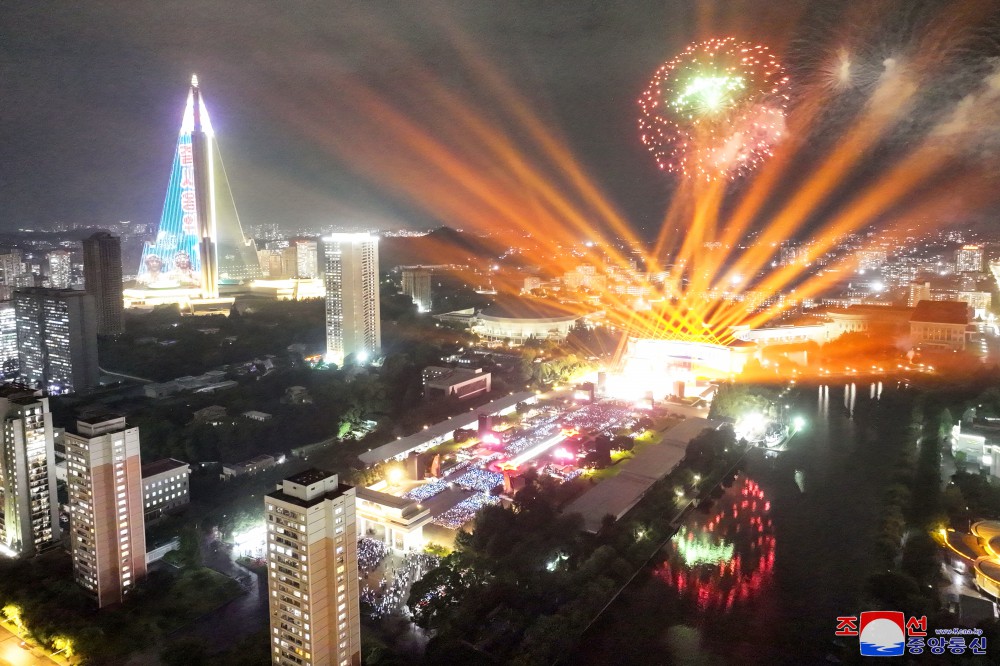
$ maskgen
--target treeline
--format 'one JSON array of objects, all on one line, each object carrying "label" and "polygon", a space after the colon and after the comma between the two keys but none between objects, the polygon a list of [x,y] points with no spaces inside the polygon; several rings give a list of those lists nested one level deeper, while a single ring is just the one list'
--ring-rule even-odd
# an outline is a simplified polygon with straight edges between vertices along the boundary
[{"label": "treeline", "polygon": [[242,315],[236,307],[230,316],[217,315],[182,318],[176,306],[165,306],[148,313],[126,313],[125,333],[117,338],[99,340],[99,358],[102,368],[159,381],[165,381],[187,375],[197,375],[209,369],[229,364],[249,361],[268,354],[287,357],[289,344],[303,344],[309,349],[318,348],[324,341],[324,304],[321,299],[306,301],[256,301],[251,305],[252,311]]},{"label": "treeline", "polygon": [[967,517],[961,492],[951,486],[942,493],[942,453],[949,445],[955,411],[961,414],[970,398],[968,388],[954,390],[946,386],[936,386],[928,389],[891,392],[884,396],[873,421],[882,450],[894,459],[889,485],[884,494],[880,508],[881,518],[876,543],[879,560],[875,565],[866,590],[870,606],[897,609],[909,615],[928,616],[929,622],[942,626],[954,621],[945,618],[946,609],[941,608],[938,586],[941,581],[941,549],[933,534],[960,516]]},{"label": "treeline", "polygon": [[196,565],[176,572],[163,569],[152,571],[123,604],[98,610],[95,603],[73,579],[72,562],[67,552],[55,551],[27,560],[0,559],[0,610],[6,619],[21,627],[22,633],[53,651],[64,649],[82,664],[122,663],[133,652],[149,649],[176,630],[241,593],[235,581]]}]

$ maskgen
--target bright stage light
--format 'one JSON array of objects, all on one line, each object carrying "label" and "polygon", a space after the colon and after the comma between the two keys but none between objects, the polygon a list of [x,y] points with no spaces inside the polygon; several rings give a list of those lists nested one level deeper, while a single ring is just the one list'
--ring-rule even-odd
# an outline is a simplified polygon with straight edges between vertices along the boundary
[{"label": "bright stage light", "polygon": [[557,444],[568,438],[564,430],[563,432],[533,447],[528,449],[509,461],[512,464],[517,466],[540,455]]},{"label": "bright stage light", "polygon": [[264,525],[261,525],[233,535],[234,546],[237,554],[249,556],[262,556],[265,549],[266,541],[266,530]]},{"label": "bright stage light", "polygon": [[558,459],[563,460],[569,461],[575,459],[575,455],[573,453],[562,447],[558,447],[553,453],[553,456]]},{"label": "bright stage light", "polygon": [[793,420],[793,426],[796,431],[800,431],[804,429],[806,425],[806,420],[800,416],[796,416]]}]

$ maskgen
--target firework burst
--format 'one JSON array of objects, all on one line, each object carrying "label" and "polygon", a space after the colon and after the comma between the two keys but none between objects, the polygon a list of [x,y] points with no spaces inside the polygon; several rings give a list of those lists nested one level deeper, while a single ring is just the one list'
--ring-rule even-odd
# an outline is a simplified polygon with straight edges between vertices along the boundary
[{"label": "firework burst", "polygon": [[730,38],[708,40],[693,44],[677,57],[660,67],[639,101],[641,112],[639,124],[642,141],[654,155],[660,168],[666,171],[709,180],[738,177],[751,171],[771,154],[772,149],[785,133],[785,110],[788,100],[788,79],[783,68],[767,47]]}]

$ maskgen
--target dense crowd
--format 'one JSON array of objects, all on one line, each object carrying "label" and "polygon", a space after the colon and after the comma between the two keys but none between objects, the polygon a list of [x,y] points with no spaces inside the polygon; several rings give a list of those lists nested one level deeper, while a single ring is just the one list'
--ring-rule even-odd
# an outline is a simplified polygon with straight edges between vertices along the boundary
[{"label": "dense crowd", "polygon": [[404,494],[403,497],[419,502],[422,502],[444,491],[448,486],[447,482],[440,480],[436,480],[416,487]]},{"label": "dense crowd", "polygon": [[487,493],[503,483],[503,475],[498,473],[480,469],[472,469],[454,480],[454,483],[465,489],[476,490]]},{"label": "dense crowd", "polygon": [[457,529],[473,518],[478,511],[485,506],[499,503],[499,498],[483,493],[477,493],[444,512],[433,519],[433,523],[449,529]]},{"label": "dense crowd", "polygon": [[382,561],[389,553],[389,548],[385,543],[379,540],[367,537],[363,537],[358,542],[358,564],[359,574],[365,576],[375,570]]},{"label": "dense crowd", "polygon": [[622,428],[633,428],[639,421],[632,407],[626,404],[610,401],[590,404],[565,416],[563,422],[583,432],[598,432],[604,434],[611,434],[616,430]]},{"label": "dense crowd", "polygon": [[[436,517],[433,523],[454,529],[473,518],[476,511],[486,503],[495,503],[497,499],[488,497],[489,493],[503,484],[503,475],[486,469],[492,462],[502,458],[511,458],[558,436],[563,429],[571,428],[584,432],[598,433],[611,435],[623,428],[635,428],[639,419],[630,405],[613,401],[602,401],[568,411],[552,406],[541,407],[525,418],[519,430],[504,447],[504,451],[490,454],[484,458],[478,458],[466,452],[458,452],[459,461],[445,470],[441,479],[430,481],[407,492],[403,497],[420,502],[428,500],[451,486],[477,491],[478,493]],[[552,467],[546,472],[566,481],[576,478],[583,470]]]},{"label": "dense crowd", "polygon": [[366,584],[360,594],[361,600],[371,608],[371,617],[376,620],[400,610],[405,610],[405,604],[408,594],[411,581],[416,580],[439,564],[440,558],[424,553],[411,552],[404,555],[402,563],[397,567],[388,567],[382,581],[375,587]]},{"label": "dense crowd", "polygon": [[409,585],[410,577],[409,568],[393,570],[392,581],[384,580],[377,587],[373,588],[366,585],[361,594],[361,600],[371,607],[371,617],[377,620],[397,610],[405,601],[405,595]]}]

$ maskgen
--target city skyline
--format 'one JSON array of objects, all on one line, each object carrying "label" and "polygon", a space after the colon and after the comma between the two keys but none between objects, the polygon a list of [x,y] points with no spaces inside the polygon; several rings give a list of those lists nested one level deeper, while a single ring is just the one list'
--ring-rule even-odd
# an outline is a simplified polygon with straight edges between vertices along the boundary
[{"label": "city skyline", "polygon": [[0,137],[6,150],[0,177],[0,605],[0,663],[328,666],[477,664],[854,663],[860,656],[995,654],[1000,636],[1000,54],[1000,7],[995,0],[788,0],[639,0],[634,2],[382,0],[273,5],[262,0],[96,3],[46,7],[10,0],[0,34]]},{"label": "city skyline", "polygon": [[[418,74],[462,87],[475,106],[498,107],[517,102],[491,85],[484,63],[523,94],[526,103],[580,160],[581,167],[641,234],[654,237],[677,183],[657,172],[636,132],[635,101],[655,67],[694,39],[721,30],[763,41],[780,53],[799,89],[817,54],[837,39],[818,40],[811,54],[801,47],[821,26],[860,23],[860,17],[829,8],[805,10],[801,1],[780,9],[747,1],[697,9],[683,2],[631,3],[628,8],[582,8],[571,2],[521,7],[517,14],[450,3],[429,3],[425,20],[376,5],[338,7],[341,27],[316,30],[334,10],[314,9],[277,17],[258,4],[236,13],[201,8],[172,22],[151,4],[40,15],[30,3],[10,8],[8,60],[13,75],[0,84],[5,97],[24,100],[4,110],[0,125],[13,165],[30,152],[35,157],[26,167],[0,174],[12,227],[78,221],[96,225],[124,219],[155,225],[162,202],[161,185],[175,125],[173,110],[183,101],[183,89],[172,84],[198,72],[222,115],[215,119],[228,147],[235,199],[247,225],[275,223],[291,227],[428,228],[442,224],[462,227],[461,222],[423,208],[386,185],[385,172],[366,173],[351,157],[326,151],[310,132],[311,118],[295,111],[295,100],[327,95],[342,80],[390,97],[422,122]],[[93,26],[116,25],[128,44],[128,63],[137,58],[146,65],[140,78],[117,51],[80,38]],[[42,41],[51,31],[93,58],[95,65],[81,74]],[[81,174],[84,160],[91,160],[87,172],[109,173],[119,186],[113,196],[100,195]],[[268,42],[248,39],[260,22],[267,21],[274,36]],[[524,130],[505,126],[500,115],[483,119],[515,138]],[[80,108],[72,124],[60,123],[55,109]],[[202,31],[218,31],[224,22],[227,40],[201,39]],[[41,185],[57,179],[62,187],[38,197]],[[72,135],[90,121],[89,143]],[[934,17],[935,3],[926,1],[922,18]],[[158,38],[150,42],[147,22],[156,21]],[[252,72],[242,67],[248,57],[259,64]],[[156,49],[163,44],[176,58],[165,58]],[[54,154],[50,146],[62,142],[71,147]],[[885,38],[889,42],[913,38],[904,34]],[[23,53],[43,53],[26,62]]]}]

